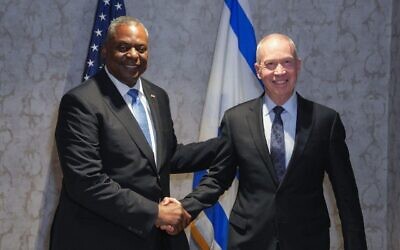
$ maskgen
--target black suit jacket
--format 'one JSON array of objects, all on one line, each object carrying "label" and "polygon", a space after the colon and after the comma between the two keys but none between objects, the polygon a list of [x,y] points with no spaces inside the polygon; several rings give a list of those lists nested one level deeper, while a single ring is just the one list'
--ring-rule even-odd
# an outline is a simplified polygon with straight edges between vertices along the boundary
[{"label": "black suit jacket", "polygon": [[343,231],[345,250],[366,249],[366,244],[363,221],[355,179],[349,158],[348,148],[345,143],[345,130],[337,112],[331,109],[307,100],[298,95],[298,112],[294,150],[284,178],[279,184],[272,162],[263,129],[262,110],[263,96],[235,107],[226,112],[221,124],[221,133],[223,138],[227,138],[227,145],[219,154],[219,164],[211,168],[208,176],[202,180],[198,188],[183,200],[184,206],[194,217],[203,209],[212,205],[217,199],[230,185],[236,173],[236,165],[239,169],[239,185],[237,197],[230,215],[229,238],[229,249],[276,250],[279,244],[280,250],[329,250],[329,216],[323,193],[323,184],[324,172],[328,173],[335,194]]},{"label": "black suit jacket", "polygon": [[213,140],[207,142],[181,146],[177,145],[170,112],[168,97],[164,90],[142,78],[143,89],[149,104],[155,129],[157,142],[157,166],[151,148],[147,142],[138,124],[115,86],[103,70],[93,78],[73,89],[63,96],[60,106],[56,134],[56,139],[60,162],[63,172],[63,184],[59,203],[53,223],[51,237],[51,249],[106,249],[188,249],[185,233],[172,237],[154,227],[158,212],[158,203],[164,197],[169,195],[169,173],[190,172],[205,168],[215,156],[217,141]]}]

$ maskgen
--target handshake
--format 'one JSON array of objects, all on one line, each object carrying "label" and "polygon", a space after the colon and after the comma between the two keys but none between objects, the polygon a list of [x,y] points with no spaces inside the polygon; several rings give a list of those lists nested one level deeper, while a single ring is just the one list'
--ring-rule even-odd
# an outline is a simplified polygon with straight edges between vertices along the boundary
[{"label": "handshake", "polygon": [[191,215],[184,209],[179,201],[174,198],[169,197],[165,197],[158,205],[158,216],[155,225],[158,228],[165,231],[171,235],[175,235],[182,231],[191,221]]}]

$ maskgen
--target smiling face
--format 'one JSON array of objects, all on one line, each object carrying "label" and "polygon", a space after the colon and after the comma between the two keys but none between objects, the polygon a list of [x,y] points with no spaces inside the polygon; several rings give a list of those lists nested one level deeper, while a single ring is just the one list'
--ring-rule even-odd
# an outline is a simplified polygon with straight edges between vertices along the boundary
[{"label": "smiling face", "polygon": [[115,27],[115,30],[111,36],[106,41],[102,49],[102,55],[105,60],[106,66],[110,73],[123,83],[131,87],[134,86],[139,76],[143,74],[147,68],[148,52],[148,37],[144,27],[139,24],[122,23]]},{"label": "smiling face", "polygon": [[257,52],[257,62],[255,66],[258,78],[261,79],[265,87],[266,94],[278,105],[282,105],[290,98],[294,91],[301,65],[301,61],[297,58],[294,46],[287,36],[275,34],[267,37],[262,40]]}]

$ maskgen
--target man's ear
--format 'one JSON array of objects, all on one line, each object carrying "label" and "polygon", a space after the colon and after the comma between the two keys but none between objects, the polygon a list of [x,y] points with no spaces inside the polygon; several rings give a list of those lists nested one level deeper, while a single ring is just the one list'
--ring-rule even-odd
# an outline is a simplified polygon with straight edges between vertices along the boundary
[{"label": "man's ear", "polygon": [[254,63],[254,65],[256,72],[257,78],[261,80],[261,75],[260,77],[259,72],[260,66],[256,63]]},{"label": "man's ear", "polygon": [[102,60],[105,60],[107,51],[105,44],[103,44],[101,48],[101,56]]},{"label": "man's ear", "polygon": [[297,71],[300,72],[302,65],[302,60],[299,58],[298,57],[296,64],[297,62]]}]

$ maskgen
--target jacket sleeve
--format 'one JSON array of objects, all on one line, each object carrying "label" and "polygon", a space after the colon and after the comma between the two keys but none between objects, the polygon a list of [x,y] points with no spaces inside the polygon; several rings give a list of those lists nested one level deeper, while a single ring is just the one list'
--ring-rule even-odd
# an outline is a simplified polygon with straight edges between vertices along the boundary
[{"label": "jacket sleeve", "polygon": [[219,153],[224,145],[224,141],[222,137],[217,137],[202,142],[192,143],[185,145],[179,144],[170,162],[170,169],[171,173],[189,173],[207,169],[211,166],[216,159]]},{"label": "jacket sleeve", "polygon": [[223,194],[231,185],[236,173],[235,157],[233,153],[233,148],[229,131],[229,126],[226,117],[224,117],[221,124],[220,148],[212,162],[208,174],[204,175],[199,184],[192,193],[188,194],[181,202],[183,206],[191,215],[193,219],[204,209],[210,207],[218,201],[219,196]]},{"label": "jacket sleeve", "polygon": [[335,196],[341,222],[344,241],[344,249],[349,250],[363,250],[367,249],[362,212],[360,205],[357,187],[349,156],[349,152],[345,140],[345,130],[338,114],[336,114],[331,129],[329,145],[329,162],[327,170],[333,189]]}]

